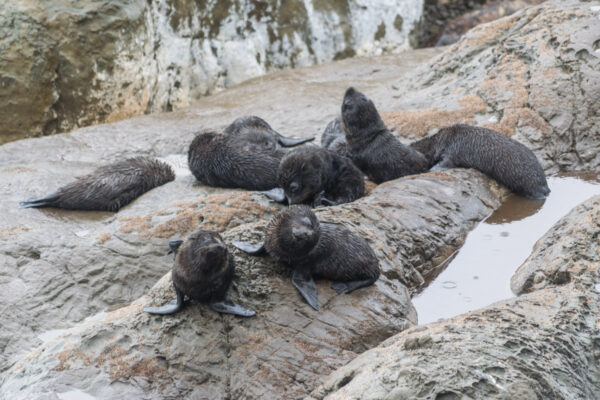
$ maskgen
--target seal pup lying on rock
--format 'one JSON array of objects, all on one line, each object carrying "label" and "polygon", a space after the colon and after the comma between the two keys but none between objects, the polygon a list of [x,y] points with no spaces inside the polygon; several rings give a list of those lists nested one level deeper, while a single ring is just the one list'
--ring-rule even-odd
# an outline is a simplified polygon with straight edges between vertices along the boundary
[{"label": "seal pup lying on rock", "polygon": [[348,145],[345,136],[345,130],[343,121],[341,115],[339,115],[326,126],[321,138],[321,146],[341,156],[350,157],[350,154],[348,150]]},{"label": "seal pup lying on rock", "polygon": [[195,178],[205,185],[230,188],[240,188],[252,190],[267,190],[277,186],[277,168],[281,159],[285,153],[281,146],[294,146],[315,138],[304,138],[300,139],[286,138],[278,134],[263,120],[257,117],[240,117],[225,129],[225,134],[219,134],[215,132],[206,132],[196,136],[189,147],[188,156],[188,165]]},{"label": "seal pup lying on rock", "polygon": [[341,109],[350,159],[375,183],[380,183],[407,175],[421,173],[427,171],[427,160],[421,153],[401,143],[387,128],[374,105],[364,94],[351,87],[346,90]]},{"label": "seal pup lying on rock", "polygon": [[234,275],[235,265],[233,257],[228,251],[220,235],[214,231],[199,231],[183,241],[179,240],[168,242],[175,255],[175,261],[172,270],[172,279],[177,299],[164,306],[144,308],[144,311],[153,314],[172,314],[182,309],[184,305],[184,295],[198,302],[209,302],[210,308],[216,312],[232,314],[244,317],[255,316],[255,312],[233,303],[227,299],[226,294]]},{"label": "seal pup lying on rock", "polygon": [[292,283],[311,306],[318,311],[317,289],[313,277],[329,279],[337,282],[331,286],[340,294],[349,293],[360,288],[371,285],[378,279],[380,273],[378,260],[365,239],[336,224],[320,223],[317,217],[308,206],[292,206],[276,215],[268,225],[264,245],[253,245],[246,242],[234,242],[233,245],[243,251],[253,255],[260,255],[266,252],[278,261],[293,267]]},{"label": "seal pup lying on rock", "polygon": [[60,188],[55,192],[43,198],[24,201],[19,204],[23,207],[27,208],[34,207],[49,207],[73,210],[100,211],[117,211],[144,193],[175,179],[175,174],[169,165],[153,158],[140,156],[116,162],[99,168],[90,174],[78,178],[73,182]]},{"label": "seal pup lying on rock", "polygon": [[533,152],[524,145],[498,132],[489,129],[461,124],[451,126],[442,129],[437,133],[409,145],[425,155],[428,161],[428,166],[433,170],[438,170],[456,167],[477,169],[504,185],[517,194],[534,199],[543,199],[550,193],[545,174],[539,162]]},{"label": "seal pup lying on rock", "polygon": [[275,189],[264,193],[275,201],[283,202],[286,198],[289,204],[306,204],[314,207],[335,205],[350,202],[364,195],[365,189],[363,174],[350,160],[326,149],[314,146],[305,146],[290,151],[282,159],[277,170],[278,182],[283,191]]}]

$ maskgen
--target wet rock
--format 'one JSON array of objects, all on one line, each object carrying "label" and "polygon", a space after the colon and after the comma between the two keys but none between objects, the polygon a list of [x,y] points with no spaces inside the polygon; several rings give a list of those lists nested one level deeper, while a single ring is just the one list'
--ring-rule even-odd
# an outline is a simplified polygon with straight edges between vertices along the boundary
[{"label": "wet rock", "polygon": [[502,17],[508,16],[525,7],[542,3],[544,0],[505,0],[503,1],[490,1],[482,5],[482,7],[466,13],[458,17],[452,19],[446,22],[442,32],[436,42],[436,46],[450,45],[458,41],[463,34],[477,25],[493,21]]},{"label": "wet rock", "polygon": [[[360,353],[417,322],[406,285],[416,289],[461,244],[471,227],[498,206],[506,193],[477,171],[458,170],[426,174],[388,182],[375,188],[370,195],[353,203],[316,210],[320,220],[342,224],[369,240],[380,262],[382,275],[375,285],[347,295],[339,295],[331,289],[329,281],[318,281],[320,311],[315,311],[308,307],[290,283],[291,270],[266,258],[252,257],[233,249],[238,267],[231,294],[235,301],[257,311],[258,317],[247,319],[218,315],[203,304],[191,305],[185,311],[168,318],[147,315],[141,311],[144,306],[165,303],[174,297],[169,273],[150,292],[129,306],[107,314],[99,321],[82,323],[28,355],[5,373],[0,390],[16,398],[34,398],[44,392],[75,388],[97,397],[114,396],[179,397],[204,395],[213,398],[300,398],[310,391],[322,378]],[[268,219],[227,230],[222,236],[227,244],[235,240],[262,241]],[[120,384],[113,388],[111,383],[116,381]]]},{"label": "wet rock", "polygon": [[541,289],[550,286],[562,285],[572,280],[592,282],[599,281],[598,270],[600,263],[600,196],[595,196],[574,209],[560,221],[536,243],[531,255],[515,273],[511,279],[511,288],[514,293],[519,295]]},{"label": "wet rock", "polygon": [[598,273],[598,213],[600,209],[600,197],[596,196],[575,209],[555,225],[538,243],[531,256],[513,277],[513,286],[540,270],[545,277],[557,276],[556,271],[567,269],[573,279],[544,279],[544,284],[526,288],[527,294],[494,304],[486,308],[432,324],[412,328],[397,335],[361,355],[329,376],[322,385],[312,392],[310,399],[454,399],[462,398],[485,399],[533,399],[544,398],[569,399],[598,398],[600,394],[600,354],[597,343],[600,335],[597,323],[600,306],[597,284],[600,280]]},{"label": "wet rock", "polygon": [[[168,240],[182,237],[198,229],[214,229],[222,231],[250,222],[269,219],[279,208],[260,195],[242,191],[209,188],[198,184],[187,168],[186,152],[196,130],[207,128],[219,129],[241,115],[258,114],[267,119],[275,129],[289,136],[307,136],[317,134],[337,111],[348,79],[357,80],[389,100],[387,82],[438,51],[428,50],[423,52],[407,53],[401,61],[389,56],[378,58],[378,71],[373,73],[372,60],[365,58],[341,61],[334,64],[278,73],[275,79],[259,79],[202,100],[195,107],[182,111],[140,117],[117,123],[95,126],[68,134],[13,142],[0,147],[0,198],[5,207],[0,223],[0,303],[4,304],[3,321],[0,327],[0,370],[5,370],[23,355],[57,332],[103,310],[128,304],[146,293],[171,268],[171,257],[166,255]],[[176,180],[143,195],[117,213],[81,212],[48,209],[28,210],[19,208],[19,201],[49,193],[77,176],[92,172],[98,165],[141,154],[160,158],[174,165],[177,175]],[[248,97],[260,100],[248,104]],[[289,97],[290,91],[295,91],[297,96]],[[273,96],[260,96],[267,91]]]},{"label": "wet rock", "polygon": [[554,173],[558,171],[593,170],[600,166],[600,142],[597,134],[600,130],[600,120],[597,116],[597,106],[600,93],[600,58],[598,54],[598,33],[600,29],[597,7],[588,2],[551,0],[490,23],[477,26],[415,76],[404,77],[395,85],[399,93],[396,111],[382,115],[386,123],[395,126],[399,134],[414,138],[433,133],[443,126],[460,122],[476,124],[500,131],[525,144],[535,152],[547,173]]},{"label": "wet rock", "polygon": [[[355,55],[372,55],[408,49],[408,34],[421,13],[420,2],[396,0],[363,6],[348,0],[332,2],[314,1],[233,1],[207,2],[163,0],[159,1],[89,0],[56,0],[40,2],[19,0],[4,3],[0,15],[0,118],[3,122],[0,128],[0,143],[20,138],[45,135],[99,123],[121,120],[130,116],[185,107],[202,96],[271,71],[320,63]],[[400,25],[394,22],[399,18],[404,22]]]},{"label": "wet rock", "polygon": [[411,41],[414,48],[418,48],[434,46],[442,46],[454,43],[467,31],[477,25],[495,20],[511,14],[524,7],[539,4],[544,0],[424,0],[423,14],[412,33]]}]

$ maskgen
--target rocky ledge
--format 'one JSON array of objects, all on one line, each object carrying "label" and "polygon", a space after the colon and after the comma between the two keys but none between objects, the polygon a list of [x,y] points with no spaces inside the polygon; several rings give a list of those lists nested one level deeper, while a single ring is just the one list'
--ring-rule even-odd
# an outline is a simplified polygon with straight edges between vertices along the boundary
[{"label": "rocky ledge", "polygon": [[[128,398],[152,395],[157,398],[205,397],[212,398],[297,398],[308,392],[326,375],[367,349],[418,321],[406,286],[414,289],[422,284],[461,244],[469,230],[501,203],[500,198],[506,193],[477,171],[456,170],[446,173],[435,173],[389,182],[374,189],[369,196],[350,204],[317,211],[320,220],[343,224],[369,240],[380,261],[382,276],[374,286],[346,296],[336,294],[325,280],[318,282],[320,310],[315,312],[302,300],[290,283],[290,270],[266,259],[249,257],[236,251],[237,275],[231,292],[234,300],[257,311],[257,317],[243,320],[214,313],[204,305],[195,305],[172,317],[158,317],[142,313],[143,306],[166,303],[174,296],[169,273],[145,296],[128,306],[69,330],[23,359],[7,372],[1,390],[22,398],[36,398],[46,392],[62,392],[69,388],[76,388],[103,398]],[[262,241],[267,220],[227,230],[222,236],[227,243],[237,240]]]},{"label": "rocky ledge", "polygon": [[[600,196],[596,196],[576,208],[552,227],[536,245],[531,256],[513,276],[513,287],[523,292],[522,282],[536,282],[526,288],[528,293],[452,319],[410,329],[389,339],[376,348],[366,352],[328,377],[324,383],[312,393],[311,399],[462,399],[591,399],[600,397],[600,358],[598,316],[600,312],[600,276],[597,271],[600,264],[599,234]],[[536,279],[540,277],[564,277],[560,279]]]},{"label": "rocky ledge", "polygon": [[[263,77],[205,99],[188,109],[83,129],[67,135],[15,142],[0,147],[0,196],[7,209],[0,223],[0,299],[4,309],[0,338],[2,370],[0,393],[9,398],[56,398],[56,393],[78,390],[97,397],[198,398],[302,397],[321,384],[312,397],[357,395],[394,398],[415,396],[446,398],[473,397],[597,397],[597,301],[595,263],[581,265],[571,253],[563,255],[573,265],[545,264],[534,254],[512,281],[527,294],[448,321],[419,328],[409,297],[461,245],[467,232],[500,203],[507,192],[477,172],[456,170],[408,177],[380,185],[359,202],[318,211],[319,218],[340,223],[368,238],[382,263],[383,275],[376,285],[347,296],[336,295],[324,281],[319,283],[322,309],[318,314],[307,307],[289,284],[289,272],[269,261],[235,253],[239,269],[231,292],[234,299],[259,311],[257,318],[244,320],[214,314],[203,305],[195,305],[169,319],[142,314],[143,305],[161,303],[173,297],[168,274],[150,288],[170,267],[166,241],[202,228],[219,229],[228,243],[235,239],[260,240],[267,220],[278,208],[257,195],[242,191],[216,190],[197,185],[184,167],[176,181],[147,193],[116,214],[17,209],[18,200],[45,193],[99,164],[137,153],[180,161],[196,129],[222,126],[242,114],[259,114],[285,135],[317,135],[338,112],[344,87],[353,84],[368,94],[400,135],[415,139],[452,122],[487,123],[531,147],[548,171],[597,169],[600,162],[596,105],[598,97],[598,32],[600,10],[590,2],[551,1],[473,30],[431,62],[432,51],[404,53],[401,61],[393,57],[351,60]],[[581,246],[597,237],[597,229],[574,231],[567,229],[561,234],[581,235],[570,248],[583,260],[594,259],[596,253],[580,252]],[[50,329],[68,329],[26,355]],[[388,341],[343,367],[360,353],[408,327]],[[547,243],[543,255],[559,251],[562,244]],[[438,350],[447,352],[447,359],[436,357]],[[361,375],[358,364],[372,375]]]}]

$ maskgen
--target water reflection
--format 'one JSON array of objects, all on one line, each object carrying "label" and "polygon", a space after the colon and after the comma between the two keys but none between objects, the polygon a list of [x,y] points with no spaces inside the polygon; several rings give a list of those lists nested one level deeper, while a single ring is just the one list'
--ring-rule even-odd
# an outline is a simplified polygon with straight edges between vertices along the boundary
[{"label": "water reflection", "polygon": [[597,173],[572,176],[560,176],[547,178],[552,193],[545,201],[531,200],[513,195],[489,217],[469,234],[464,245],[448,265],[429,285],[414,296],[413,301],[421,324],[432,322],[440,318],[447,318],[486,306],[494,302],[515,296],[510,292],[510,278],[514,272],[529,256],[535,243],[554,224],[576,206],[592,196],[600,194],[600,177]]}]

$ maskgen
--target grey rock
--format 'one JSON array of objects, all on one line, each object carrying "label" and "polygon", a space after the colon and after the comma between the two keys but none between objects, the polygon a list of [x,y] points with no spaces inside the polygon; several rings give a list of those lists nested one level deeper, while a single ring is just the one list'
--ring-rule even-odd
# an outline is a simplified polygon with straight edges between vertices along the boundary
[{"label": "grey rock", "polygon": [[[419,0],[397,0],[364,7],[350,0],[332,2],[314,1],[233,1],[199,2],[195,1],[55,0],[40,2],[28,0],[13,0],[2,4],[0,10],[0,121],[0,143],[24,137],[40,136],[104,122],[113,122],[135,115],[159,111],[168,111],[188,106],[200,97],[260,75],[278,70],[311,65],[355,55],[372,55],[408,49],[408,35],[421,13]],[[393,23],[399,16],[405,22],[400,26]]]},{"label": "grey rock", "polygon": [[600,58],[598,54],[598,33],[600,29],[600,19],[594,2],[549,0],[538,6],[526,8],[510,16],[478,26],[471,30],[458,42],[413,75],[403,77],[395,85],[399,94],[396,104],[387,104],[388,110],[393,106],[397,111],[381,114],[387,124],[393,126],[400,135],[416,138],[434,133],[442,127],[455,123],[475,124],[502,132],[521,142],[534,151],[547,173],[555,173],[559,171],[596,170],[600,167],[600,142],[597,138],[600,131],[600,119],[597,114],[600,95]]},{"label": "grey rock", "polygon": [[551,286],[561,285],[574,280],[593,283],[593,277],[597,275],[600,264],[600,196],[596,196],[577,207],[555,224],[552,229],[537,242],[530,256],[519,268],[511,278],[511,289],[515,294],[520,295]]},{"label": "grey rock", "polygon": [[[257,317],[243,320],[217,314],[203,304],[193,305],[172,317],[156,317],[141,312],[144,306],[162,304],[173,298],[170,275],[166,275],[150,292],[131,305],[100,316],[100,321],[83,322],[29,354],[3,374],[0,391],[14,398],[35,398],[48,391],[59,391],[66,387],[78,389],[94,396],[134,396],[141,393],[150,398],[179,398],[198,393],[214,398],[299,398],[312,389],[322,378],[360,353],[417,322],[406,285],[414,289],[461,244],[471,227],[499,205],[506,191],[500,190],[487,178],[476,171],[458,169],[447,173],[433,173],[391,181],[374,189],[369,196],[352,203],[316,210],[319,220],[343,224],[369,241],[380,262],[382,274],[374,286],[346,295],[339,295],[329,287],[331,282],[318,281],[320,308],[318,312],[308,307],[290,283],[291,270],[268,259],[251,257],[236,250],[237,275],[230,293],[234,301],[257,311]],[[238,226],[222,234],[227,244],[235,240],[261,242],[268,218],[260,222]],[[118,390],[109,384],[119,380]]]},{"label": "grey rock", "polygon": [[310,399],[540,399],[591,399],[600,397],[600,355],[597,344],[600,334],[597,322],[600,309],[600,298],[594,286],[600,281],[598,274],[598,215],[600,208],[600,197],[596,196],[575,209],[553,227],[538,243],[532,255],[514,276],[539,270],[545,274],[562,269],[564,264],[568,263],[573,275],[577,274],[577,278],[549,282],[544,286],[530,288],[530,292],[519,297],[496,303],[483,309],[431,324],[411,328],[385,341],[381,345],[362,354],[326,378],[324,383],[311,393]]}]

